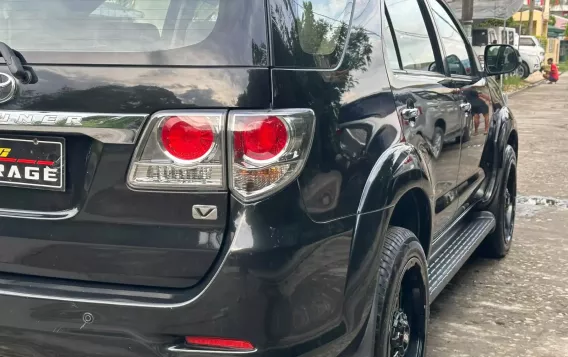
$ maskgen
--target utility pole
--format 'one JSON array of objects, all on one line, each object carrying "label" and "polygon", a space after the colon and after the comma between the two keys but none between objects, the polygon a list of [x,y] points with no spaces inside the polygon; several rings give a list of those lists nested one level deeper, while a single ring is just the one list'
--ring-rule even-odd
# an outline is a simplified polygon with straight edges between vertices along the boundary
[{"label": "utility pole", "polygon": [[462,0],[462,25],[465,31],[466,35],[470,42],[472,41],[472,36],[473,14],[473,1],[475,0]]},{"label": "utility pole", "polygon": [[535,4],[536,0],[529,0],[529,15],[528,32],[529,36],[532,36],[533,34],[533,19]]}]

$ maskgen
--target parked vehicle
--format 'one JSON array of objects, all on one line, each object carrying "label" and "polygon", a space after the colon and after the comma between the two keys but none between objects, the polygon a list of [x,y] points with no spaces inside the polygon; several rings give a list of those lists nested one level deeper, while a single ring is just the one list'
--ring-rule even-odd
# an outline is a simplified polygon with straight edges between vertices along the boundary
[{"label": "parked vehicle", "polygon": [[533,50],[528,50],[523,46],[519,46],[519,36],[513,28],[497,27],[492,28],[472,29],[472,41],[474,49],[477,54],[480,61],[483,64],[482,60],[485,48],[488,44],[499,43],[508,44],[518,49],[520,54],[521,62],[516,71],[517,75],[522,78],[526,78],[531,74],[539,70],[540,70],[544,55],[544,52],[541,56]]},{"label": "parked vehicle", "polygon": [[542,46],[539,40],[534,36],[521,35],[519,39],[519,50],[525,53],[529,53],[533,55],[539,56],[541,62],[545,61],[545,50]]},{"label": "parked vehicle", "polygon": [[483,70],[448,5],[438,0],[384,0],[378,0],[292,3],[286,0],[189,0],[107,1],[121,7],[116,12],[102,0],[17,0],[1,4],[0,51],[7,64],[0,67],[0,325],[2,332],[2,356],[199,356],[247,354],[251,356],[424,356],[430,304],[476,248],[492,257],[505,257],[511,246],[515,215],[517,135],[515,120],[492,76],[514,71],[519,60],[514,49],[506,45],[486,46]]}]

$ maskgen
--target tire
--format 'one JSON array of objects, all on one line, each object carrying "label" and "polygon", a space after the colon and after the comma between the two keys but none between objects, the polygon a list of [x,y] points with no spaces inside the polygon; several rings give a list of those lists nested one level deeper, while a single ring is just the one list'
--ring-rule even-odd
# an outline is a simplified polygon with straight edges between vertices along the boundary
[{"label": "tire", "polygon": [[442,151],[444,140],[444,131],[441,127],[437,126],[436,125],[434,132],[434,134],[432,140],[432,154],[435,159],[438,159]]},{"label": "tire", "polygon": [[391,357],[396,355],[407,357],[425,357],[426,335],[429,313],[429,305],[427,267],[426,257],[419,241],[411,231],[398,227],[390,227],[387,232],[380,263],[377,292],[375,299],[377,315],[377,321],[375,333],[374,356],[379,357]]},{"label": "tire", "polygon": [[489,207],[489,211],[493,213],[496,219],[496,228],[484,241],[481,247],[481,252],[483,256],[494,258],[502,258],[506,256],[512,246],[513,237],[516,203],[516,167],[517,159],[513,148],[508,144],[505,149],[505,161],[503,167],[503,176],[499,190],[495,198]]},{"label": "tire", "polygon": [[523,79],[527,78],[530,74],[530,70],[528,66],[525,62],[522,62],[517,69],[517,75]]},{"label": "tire", "polygon": [[466,142],[470,141],[472,134],[473,129],[474,131],[473,115],[470,113],[468,116],[468,117],[465,130],[462,136],[462,143],[466,143]]}]

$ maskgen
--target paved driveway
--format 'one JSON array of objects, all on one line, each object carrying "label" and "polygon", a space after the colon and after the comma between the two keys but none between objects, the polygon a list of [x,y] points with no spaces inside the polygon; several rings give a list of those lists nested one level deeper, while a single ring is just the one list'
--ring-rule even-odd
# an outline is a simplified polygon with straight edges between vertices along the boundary
[{"label": "paved driveway", "polygon": [[518,208],[513,248],[507,258],[500,261],[472,258],[432,305],[428,345],[428,357],[463,356],[524,356],[553,357],[568,356],[568,74],[555,85],[544,84],[513,95],[509,102],[518,122],[520,140],[518,189],[522,199]]}]

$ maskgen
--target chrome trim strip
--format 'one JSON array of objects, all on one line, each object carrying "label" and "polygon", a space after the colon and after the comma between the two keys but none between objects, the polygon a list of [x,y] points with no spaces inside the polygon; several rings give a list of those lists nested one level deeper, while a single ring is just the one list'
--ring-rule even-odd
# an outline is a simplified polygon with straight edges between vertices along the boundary
[{"label": "chrome trim strip", "polygon": [[148,115],[146,114],[124,114],[102,113],[58,112],[36,111],[22,111],[0,110],[0,132],[9,130],[30,132],[55,133],[69,133],[84,134],[104,143],[119,143],[126,144],[135,142]]},{"label": "chrome trim strip", "polygon": [[51,212],[47,211],[20,210],[14,209],[0,209],[0,218],[20,218],[25,219],[48,220],[62,220],[69,219],[77,215],[79,211],[78,208],[73,208],[68,210],[56,211]]},{"label": "chrome trim strip", "polygon": [[242,351],[220,350],[193,349],[180,347],[181,346],[173,346],[166,349],[171,352],[184,353],[209,354],[227,354],[231,355],[236,354],[248,354],[252,353],[257,352],[257,349]]}]

